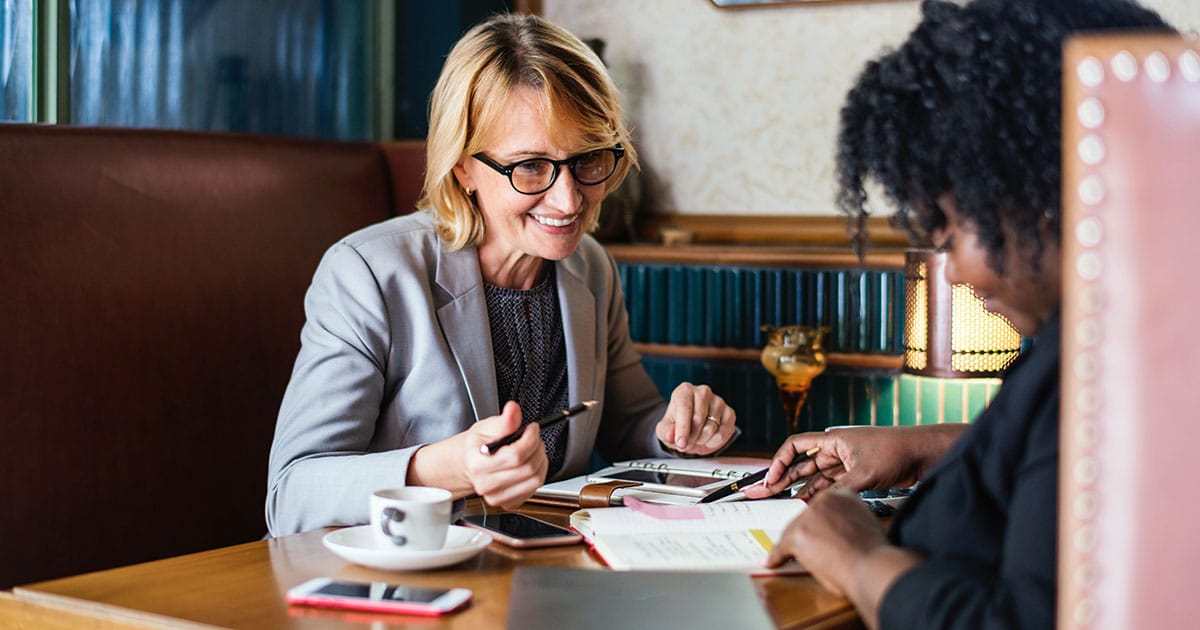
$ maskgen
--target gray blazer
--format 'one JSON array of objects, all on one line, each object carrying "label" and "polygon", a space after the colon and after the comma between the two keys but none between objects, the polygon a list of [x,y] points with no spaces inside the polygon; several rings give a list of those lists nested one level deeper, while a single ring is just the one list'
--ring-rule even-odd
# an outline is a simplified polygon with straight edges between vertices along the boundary
[{"label": "gray blazer", "polygon": [[[476,421],[500,412],[487,308],[476,249],[472,245],[456,252],[444,251],[430,214],[421,212],[381,222],[350,235],[327,250],[304,300],[307,319],[301,333],[301,348],[283,400],[270,453],[265,519],[273,537],[328,526],[366,523],[368,497],[374,489],[405,485],[410,457],[418,447],[465,431]],[[666,403],[644,369],[629,337],[627,314],[615,262],[589,235],[572,255],[557,263],[557,289],[564,323],[570,404],[591,399],[601,401],[595,410],[571,419],[565,463],[555,479],[584,474],[593,446],[608,460],[667,456],[654,434],[654,425],[664,416]]]}]

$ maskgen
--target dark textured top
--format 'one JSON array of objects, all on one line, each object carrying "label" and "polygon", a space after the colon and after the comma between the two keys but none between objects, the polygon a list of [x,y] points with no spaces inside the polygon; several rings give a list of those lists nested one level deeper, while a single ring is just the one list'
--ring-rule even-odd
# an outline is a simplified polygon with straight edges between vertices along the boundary
[{"label": "dark textured top", "polygon": [[[510,400],[516,401],[522,409],[523,426],[551,412],[568,407],[568,390],[566,356],[562,319],[556,288],[554,265],[540,282],[528,291],[508,289],[484,284],[491,331],[500,405]],[[568,423],[562,423],[541,432],[549,461],[548,477],[554,475],[563,464],[566,448]]]},{"label": "dark textured top", "polygon": [[1010,368],[997,395],[972,426],[933,469],[897,514],[889,533],[894,543],[922,553],[928,559],[900,576],[885,595],[879,609],[880,628],[1053,628],[1055,623],[1057,502],[1059,447],[1059,320],[1057,315],[1045,324],[1037,339]]}]

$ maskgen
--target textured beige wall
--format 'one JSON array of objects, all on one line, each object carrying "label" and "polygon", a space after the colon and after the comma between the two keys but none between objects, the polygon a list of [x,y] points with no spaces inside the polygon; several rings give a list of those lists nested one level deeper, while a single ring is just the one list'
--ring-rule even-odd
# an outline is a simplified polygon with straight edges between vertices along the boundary
[{"label": "textured beige wall", "polygon": [[[885,47],[902,42],[919,17],[918,0],[824,4],[732,10],[716,8],[709,0],[543,0],[544,15],[584,38],[598,37],[606,41],[605,57],[623,94],[643,162],[643,184],[659,212],[689,214],[834,215],[833,151],[841,102],[859,69]],[[1200,30],[1200,0],[1143,0],[1180,28]]]}]

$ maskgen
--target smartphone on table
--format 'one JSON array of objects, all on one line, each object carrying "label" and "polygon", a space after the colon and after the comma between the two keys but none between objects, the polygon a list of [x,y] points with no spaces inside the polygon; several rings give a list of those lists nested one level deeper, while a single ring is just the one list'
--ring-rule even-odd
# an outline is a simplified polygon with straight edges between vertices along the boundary
[{"label": "smartphone on table", "polygon": [[454,611],[466,605],[472,599],[472,591],[462,588],[445,589],[396,585],[383,582],[358,582],[335,580],[331,578],[315,578],[288,590],[286,596],[288,603],[322,607],[428,616],[435,616]]},{"label": "smartphone on table", "polygon": [[504,513],[487,515],[469,515],[460,519],[463,525],[488,532],[497,540],[507,545],[515,547],[540,547],[573,544],[581,541],[582,536],[570,530],[520,513]]},{"label": "smartphone on table", "polygon": [[732,479],[674,473],[639,468],[617,469],[611,467],[589,475],[587,481],[601,483],[612,479],[641,482],[643,489],[659,492],[689,496],[702,497],[712,490],[729,483]]}]

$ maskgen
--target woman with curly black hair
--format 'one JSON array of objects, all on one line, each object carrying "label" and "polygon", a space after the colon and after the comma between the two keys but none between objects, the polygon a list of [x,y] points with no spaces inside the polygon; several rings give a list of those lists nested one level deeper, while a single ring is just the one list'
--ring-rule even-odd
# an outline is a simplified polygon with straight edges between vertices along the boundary
[{"label": "woman with curly black hair", "polygon": [[[848,214],[859,247],[865,242],[869,181],[876,183],[896,210],[893,220],[917,241],[948,252],[946,272],[950,282],[971,284],[990,310],[1005,316],[1032,344],[1009,370],[996,397],[973,424],[845,429],[792,436],[778,451],[763,486],[746,490],[752,498],[772,494],[807,476],[815,476],[803,492],[810,505],[791,523],[767,563],[775,566],[794,556],[826,587],[851,599],[868,627],[926,628],[1053,627],[1055,621],[1059,387],[1061,50],[1064,38],[1073,32],[1115,29],[1170,30],[1158,15],[1127,0],[979,0],[963,5],[926,0],[921,22],[900,48],[868,64],[848,96],[842,114],[838,156],[839,204]],[[854,492],[909,485],[921,483],[885,533]],[[817,445],[817,457],[787,470],[796,455]]]}]

